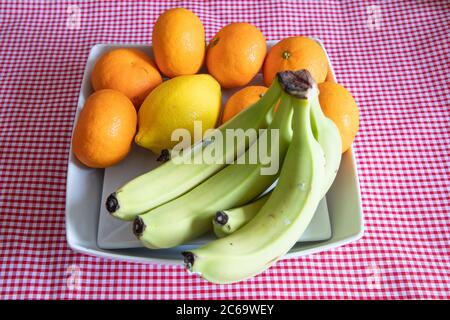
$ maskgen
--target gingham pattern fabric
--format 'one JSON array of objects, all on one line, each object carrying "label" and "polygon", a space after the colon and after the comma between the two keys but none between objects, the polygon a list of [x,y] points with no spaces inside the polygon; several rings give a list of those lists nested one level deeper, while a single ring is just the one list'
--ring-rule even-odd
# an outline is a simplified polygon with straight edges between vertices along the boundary
[{"label": "gingham pattern fabric", "polygon": [[[179,1],[142,3],[134,2],[79,2],[75,0],[56,2],[0,1],[0,298],[12,299],[178,299],[239,298],[243,299],[366,298],[450,298],[450,211],[449,78],[449,33],[450,9],[447,1],[367,1],[231,1],[209,2]],[[361,240],[327,252],[282,261],[265,273],[247,281],[232,285],[214,285],[186,273],[183,267],[119,262],[71,252],[66,243],[64,214],[66,173],[71,133],[84,68],[90,48],[97,43],[150,43],[153,23],[163,10],[176,5],[193,10],[203,20],[208,40],[221,28],[232,21],[247,21],[258,26],[269,41],[295,35],[306,35],[320,38],[328,50],[339,81],[353,93],[360,107],[361,127],[353,148],[357,157],[366,231]],[[70,286],[68,281],[74,271],[79,275],[79,286]],[[81,17],[79,22],[70,18],[79,13]]]}]

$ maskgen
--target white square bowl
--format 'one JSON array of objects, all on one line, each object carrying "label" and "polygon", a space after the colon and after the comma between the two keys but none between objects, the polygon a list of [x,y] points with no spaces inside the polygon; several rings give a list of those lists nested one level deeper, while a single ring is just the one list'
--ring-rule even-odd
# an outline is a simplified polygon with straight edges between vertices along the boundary
[{"label": "white square bowl", "polygon": [[[102,229],[109,217],[105,217],[102,209],[104,204],[103,195],[105,170],[88,168],[77,160],[70,149],[68,168],[66,195],[66,231],[68,244],[73,250],[91,255],[132,261],[171,264],[182,264],[181,251],[191,248],[196,244],[180,246],[172,249],[154,250],[138,247],[132,243],[124,232],[119,230],[122,234],[108,243],[106,238],[99,232],[99,225]],[[363,233],[363,222],[359,188],[355,160],[351,149],[343,154],[340,167],[335,181],[326,196],[326,203],[320,207],[327,209],[330,221],[322,219],[323,223],[322,227],[317,222],[312,234],[316,230],[329,235],[316,238],[328,240],[318,241],[298,242],[285,257],[299,256],[327,250],[359,239]],[[90,82],[91,71],[96,60],[101,53],[120,47],[132,47],[141,49],[153,58],[151,46],[126,44],[99,44],[91,48],[83,78],[74,125],[87,98],[93,91]],[[256,84],[262,83],[260,73],[251,83]],[[268,41],[267,45],[270,49],[277,41]],[[235,90],[225,92],[223,97],[229,97]],[[126,238],[122,243],[116,242],[122,237]],[[313,235],[309,240],[315,240]],[[316,39],[321,46],[320,41]]]}]

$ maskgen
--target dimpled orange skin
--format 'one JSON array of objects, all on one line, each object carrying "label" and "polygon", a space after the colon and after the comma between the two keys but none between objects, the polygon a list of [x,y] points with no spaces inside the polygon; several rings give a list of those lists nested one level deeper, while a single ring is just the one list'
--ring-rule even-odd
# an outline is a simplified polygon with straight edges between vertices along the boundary
[{"label": "dimpled orange skin", "polygon": [[205,36],[203,24],[199,18],[192,12],[183,8],[175,8],[168,10],[161,14],[154,25],[152,39],[152,44],[156,62],[159,68],[163,74],[170,78],[181,75],[187,75],[196,74],[203,64],[205,53]]},{"label": "dimpled orange skin", "polygon": [[307,69],[311,74],[317,83],[324,82],[327,76],[328,68],[328,61],[325,52],[317,42],[307,37],[290,37],[282,40],[272,47],[269,52],[264,63],[263,72],[265,85],[270,86],[278,71]]},{"label": "dimpled orange skin", "polygon": [[103,168],[111,166],[121,161],[129,153],[136,130],[137,122],[137,113],[131,101],[122,93],[109,89],[105,89],[96,92],[88,98],[81,112],[73,134],[72,145],[72,149],[76,157],[84,164],[93,168]]},{"label": "dimpled orange skin", "polygon": [[342,86],[336,83],[330,82],[324,82],[318,85],[319,91],[319,102],[324,113],[328,117],[335,123],[339,130],[342,141],[342,153],[348,150],[355,138],[359,128],[359,110],[356,102],[350,92]]},{"label": "dimpled orange skin", "polygon": [[263,86],[248,86],[238,91],[231,96],[228,100],[225,105],[223,114],[222,119],[222,123],[225,123],[241,111],[257,102],[268,89],[267,87]]},{"label": "dimpled orange skin", "polygon": [[214,36],[209,45],[207,51],[206,62],[209,73],[215,77],[222,87],[227,88],[232,88],[247,85],[259,71],[263,64],[266,53],[266,45],[264,36],[259,29],[252,25],[247,23],[231,23],[223,28]]},{"label": "dimpled orange skin", "polygon": [[91,82],[95,91],[103,89],[113,89],[124,93],[132,102],[137,109],[138,109],[145,98],[152,90],[162,82],[162,78],[153,61],[143,52],[137,49],[121,48],[109,52],[102,56],[95,64],[91,77]]}]

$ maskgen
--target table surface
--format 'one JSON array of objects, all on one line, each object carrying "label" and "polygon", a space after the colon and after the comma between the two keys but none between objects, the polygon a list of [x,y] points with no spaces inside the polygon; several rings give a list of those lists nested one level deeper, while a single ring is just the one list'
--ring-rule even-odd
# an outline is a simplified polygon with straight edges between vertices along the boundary
[{"label": "table surface", "polygon": [[[178,1],[143,3],[61,1],[48,3],[0,1],[0,298],[13,299],[183,299],[233,298],[237,299],[372,298],[398,299],[405,298],[450,298],[450,177],[449,42],[450,9],[447,2],[395,2],[371,1],[369,5],[355,1],[237,1],[211,2]],[[362,240],[327,252],[278,262],[275,267],[252,279],[233,285],[214,285],[186,272],[182,267],[121,262],[87,256],[71,251],[66,244],[64,219],[66,171],[72,126],[82,77],[89,50],[96,43],[151,43],[152,24],[163,9],[180,6],[193,10],[203,21],[208,40],[223,26],[234,21],[246,21],[258,26],[269,41],[295,35],[306,35],[320,38],[328,50],[339,81],[351,91],[360,106],[361,128],[354,144],[358,165],[366,230]]]}]

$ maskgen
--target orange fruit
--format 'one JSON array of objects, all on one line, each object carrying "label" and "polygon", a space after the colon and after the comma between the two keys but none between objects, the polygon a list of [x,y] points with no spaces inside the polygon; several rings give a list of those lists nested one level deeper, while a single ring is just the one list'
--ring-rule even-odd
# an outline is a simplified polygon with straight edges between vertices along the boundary
[{"label": "orange fruit", "polygon": [[331,119],[335,123],[339,130],[342,141],[342,152],[348,151],[359,129],[359,110],[355,100],[349,91],[339,84],[331,82],[324,82],[318,85],[320,93],[319,94],[319,101],[325,115]]},{"label": "orange fruit", "polygon": [[138,109],[145,98],[154,88],[162,82],[161,76],[153,62],[145,53],[137,49],[125,48],[116,49],[105,54],[96,62],[91,77],[91,82],[95,91],[103,89],[113,89],[124,93],[133,103],[137,109]]},{"label": "orange fruit", "polygon": [[266,86],[270,86],[277,72],[282,71],[289,70],[293,71],[303,69],[307,69],[318,84],[319,83],[324,82],[328,71],[328,61],[325,53],[321,46],[315,41],[307,37],[301,37],[290,37],[282,40],[272,47],[267,56],[263,68],[264,82]]},{"label": "orange fruit", "polygon": [[207,51],[206,63],[209,73],[215,77],[223,88],[230,88],[243,86],[249,83],[258,72],[263,64],[266,52],[266,45],[264,36],[259,29],[252,25],[247,23],[231,23],[220,30],[213,38],[209,44]]},{"label": "orange fruit", "polygon": [[132,103],[123,93],[109,89],[104,89],[93,93],[87,100],[81,112],[73,134],[72,144],[72,148],[75,155],[82,163],[90,167],[97,168],[103,168],[111,166],[119,162],[129,153],[137,125],[137,113]]},{"label": "orange fruit", "polygon": [[268,89],[267,87],[263,86],[248,86],[238,91],[231,96],[227,101],[224,108],[222,119],[222,123],[227,121],[246,108],[257,102]]},{"label": "orange fruit", "polygon": [[170,78],[181,75],[189,75],[197,73],[201,67],[203,63],[205,52],[205,36],[203,24],[199,18],[192,12],[183,8],[174,8],[166,11],[159,16],[153,28],[153,50],[156,62],[161,72]]}]

